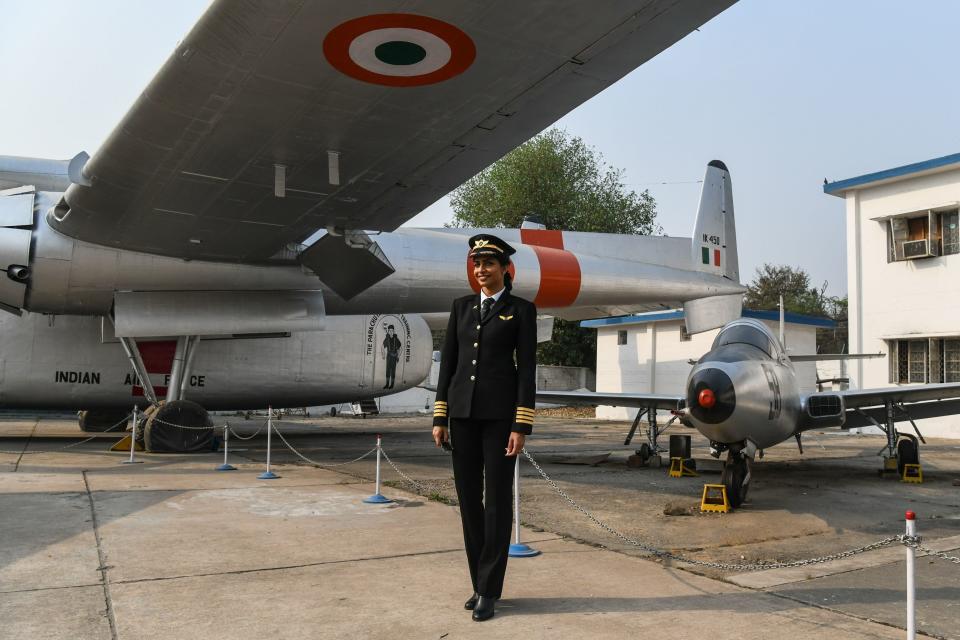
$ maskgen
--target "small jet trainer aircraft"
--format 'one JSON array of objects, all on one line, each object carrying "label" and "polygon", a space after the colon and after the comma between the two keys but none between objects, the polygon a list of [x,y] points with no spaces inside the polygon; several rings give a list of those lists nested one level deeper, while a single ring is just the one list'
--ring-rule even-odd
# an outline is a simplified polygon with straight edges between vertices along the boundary
[{"label": "small jet trainer aircraft", "polygon": [[[757,453],[794,437],[802,453],[801,435],[805,430],[838,427],[846,429],[873,425],[883,430],[887,439],[885,467],[894,463],[902,476],[904,464],[918,464],[918,439],[923,439],[913,420],[960,413],[960,383],[809,393],[800,393],[794,362],[854,357],[849,355],[789,355],[782,342],[762,322],[742,317],[726,324],[716,337],[709,352],[696,361],[687,379],[685,394],[675,396],[651,394],[575,392],[537,392],[538,401],[572,404],[640,407],[630,435],[646,414],[650,423],[650,444],[643,444],[640,457],[658,452],[657,436],[663,429],[656,424],[656,410],[670,410],[682,424],[695,428],[710,441],[712,456],[727,452],[722,479],[732,506],[738,508],[746,497],[751,477],[751,466]],[[917,436],[896,431],[896,422],[910,421]]]}]

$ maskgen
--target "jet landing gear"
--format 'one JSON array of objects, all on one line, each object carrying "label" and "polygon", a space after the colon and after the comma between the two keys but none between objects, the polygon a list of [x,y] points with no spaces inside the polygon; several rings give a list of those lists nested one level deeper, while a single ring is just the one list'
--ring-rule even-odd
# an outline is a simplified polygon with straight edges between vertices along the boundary
[{"label": "jet landing gear", "polygon": [[[916,424],[903,406],[887,400],[885,404],[885,425],[881,423],[863,410],[856,410],[870,422],[884,432],[887,442],[877,455],[883,455],[883,467],[877,472],[881,477],[887,474],[896,473],[899,478],[903,479],[906,465],[919,465],[919,443],[927,444]],[[895,425],[896,419],[895,410],[900,412],[911,423],[916,435],[908,434],[897,431]]]},{"label": "jet landing gear", "polygon": [[727,497],[731,508],[736,509],[740,507],[746,499],[750,483],[753,458],[757,448],[749,442],[744,446],[739,447],[729,446],[727,458],[724,464],[721,480],[726,489]]},{"label": "jet landing gear", "polygon": [[644,467],[651,465],[658,467],[663,463],[661,454],[667,450],[659,445],[659,436],[670,427],[680,416],[674,415],[665,425],[660,426],[657,421],[657,409],[655,405],[647,408],[641,408],[638,412],[624,441],[624,446],[630,445],[643,417],[647,417],[648,426],[647,433],[647,442],[642,443],[633,456],[628,457],[628,465]]}]

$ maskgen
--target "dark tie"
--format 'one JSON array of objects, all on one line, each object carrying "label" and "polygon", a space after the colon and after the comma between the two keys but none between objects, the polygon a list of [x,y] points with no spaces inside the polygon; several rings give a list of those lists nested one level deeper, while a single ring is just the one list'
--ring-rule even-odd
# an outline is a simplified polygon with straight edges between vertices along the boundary
[{"label": "dark tie", "polygon": [[481,308],[481,320],[485,320],[489,314],[495,302],[496,301],[492,298],[489,297],[483,300]]}]

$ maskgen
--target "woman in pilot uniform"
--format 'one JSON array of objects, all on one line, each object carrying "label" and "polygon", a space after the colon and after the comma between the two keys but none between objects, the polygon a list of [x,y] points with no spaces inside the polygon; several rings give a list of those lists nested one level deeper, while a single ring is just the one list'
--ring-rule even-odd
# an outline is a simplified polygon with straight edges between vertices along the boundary
[{"label": "woman in pilot uniform", "polygon": [[455,299],[451,310],[442,352],[434,413],[433,437],[437,445],[452,444],[452,462],[462,521],[465,547],[474,592],[464,605],[478,622],[494,616],[494,603],[501,595],[507,561],[512,521],[512,495],[515,460],[532,428],[535,403],[536,333],[536,308],[531,302],[511,295],[510,256],[516,251],[501,239],[485,233],[469,238],[473,274],[481,287],[480,293]]}]

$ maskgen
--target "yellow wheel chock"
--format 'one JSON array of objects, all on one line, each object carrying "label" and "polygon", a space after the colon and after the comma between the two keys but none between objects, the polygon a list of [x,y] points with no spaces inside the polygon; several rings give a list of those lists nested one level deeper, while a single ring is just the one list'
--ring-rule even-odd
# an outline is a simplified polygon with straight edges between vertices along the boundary
[{"label": "yellow wheel chock", "polygon": [[678,478],[685,476],[690,477],[697,477],[698,475],[695,471],[684,464],[684,459],[680,457],[671,457],[671,462],[669,472],[669,477]]},{"label": "yellow wheel chock", "polygon": [[903,474],[901,478],[901,482],[912,483],[923,483],[923,479],[922,468],[920,464],[904,464]]},{"label": "yellow wheel chock", "polygon": [[[129,451],[130,447],[131,435],[126,435],[126,436],[113,445],[110,449],[110,451]],[[142,443],[136,441],[135,446],[135,451],[144,451],[144,447]]]},{"label": "yellow wheel chock", "polygon": [[703,490],[700,508],[700,512],[713,512],[726,513],[731,510],[725,485],[721,484],[705,484]]}]

